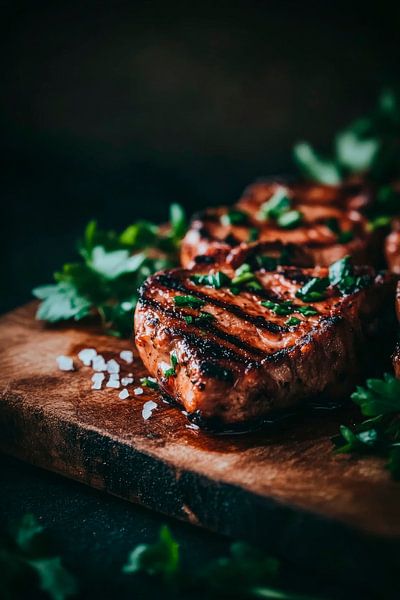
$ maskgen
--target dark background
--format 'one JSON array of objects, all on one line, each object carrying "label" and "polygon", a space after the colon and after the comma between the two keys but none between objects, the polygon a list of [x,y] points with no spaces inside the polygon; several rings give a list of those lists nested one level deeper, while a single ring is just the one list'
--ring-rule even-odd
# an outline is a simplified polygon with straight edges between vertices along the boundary
[{"label": "dark background", "polygon": [[[1,190],[0,273],[1,286],[0,311],[5,311],[29,299],[32,286],[50,281],[52,272],[73,255],[73,243],[87,221],[95,216],[104,227],[123,227],[139,217],[166,219],[168,204],[179,201],[190,211],[205,205],[233,202],[247,183],[258,176],[292,171],[291,148],[294,141],[305,138],[326,150],[336,129],[372,106],[380,87],[398,82],[400,73],[399,10],[382,1],[371,6],[344,2],[276,2],[241,0],[189,3],[190,2],[1,2],[3,60],[0,115],[3,134],[1,151],[4,174]],[[154,537],[162,518],[4,459],[0,513],[7,519],[31,509],[63,536],[67,554],[91,582],[100,561],[106,561],[97,587],[112,586],[120,557],[140,540]],[[194,560],[199,547],[206,557],[222,547],[219,539],[176,525]]]}]

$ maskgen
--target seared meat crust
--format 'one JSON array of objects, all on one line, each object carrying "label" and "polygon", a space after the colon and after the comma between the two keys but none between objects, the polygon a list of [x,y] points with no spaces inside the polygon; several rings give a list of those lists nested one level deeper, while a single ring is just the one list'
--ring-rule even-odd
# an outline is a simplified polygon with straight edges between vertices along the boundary
[{"label": "seared meat crust", "polygon": [[[216,288],[206,284],[199,284],[192,281],[193,274],[216,274],[206,265],[192,270],[176,269],[152,275],[142,286],[135,316],[136,343],[140,355],[150,374],[157,378],[163,392],[176,400],[191,414],[200,415],[203,420],[217,422],[224,427],[265,417],[275,411],[291,407],[308,399],[328,392],[331,398],[349,392],[360,377],[366,357],[374,344],[373,336],[379,329],[379,312],[391,312],[394,284],[390,276],[376,275],[369,268],[359,268],[359,273],[370,276],[370,284],[362,290],[342,297],[335,288],[329,288],[326,299],[311,304],[319,313],[306,316],[296,310],[306,304],[295,296],[300,287],[313,277],[327,277],[327,268],[302,269],[293,267],[282,267],[272,273],[262,269],[254,273],[260,289],[232,291],[227,287]],[[276,306],[290,301],[295,310],[289,315],[276,314]],[[174,299],[178,296],[193,296],[201,306],[182,305]],[[226,264],[217,268],[231,278],[235,276],[232,268]],[[177,361],[173,375],[168,369],[172,352]],[[271,301],[270,309],[260,303]],[[297,322],[287,320],[295,315]]]},{"label": "seared meat crust", "polygon": [[[201,256],[216,256],[221,259],[229,256],[232,250],[242,244],[274,244],[279,243],[284,246],[290,245],[298,249],[290,263],[300,266],[326,266],[350,253],[356,264],[376,264],[379,253],[374,234],[369,231],[367,219],[362,215],[361,209],[370,202],[368,192],[359,186],[335,187],[311,184],[294,184],[290,185],[268,181],[255,183],[246,189],[243,196],[235,206],[208,209],[194,216],[181,248],[181,262],[184,267],[192,267]],[[301,212],[301,223],[293,228],[281,228],[273,218],[263,218],[260,214],[261,206],[283,187],[286,191],[291,203],[291,209]],[[245,212],[246,219],[242,223],[230,224],[225,217],[233,210]]]}]

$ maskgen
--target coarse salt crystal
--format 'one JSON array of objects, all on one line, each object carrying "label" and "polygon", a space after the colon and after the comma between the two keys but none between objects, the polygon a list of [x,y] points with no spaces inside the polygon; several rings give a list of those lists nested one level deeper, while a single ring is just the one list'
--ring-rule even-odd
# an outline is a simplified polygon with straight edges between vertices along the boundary
[{"label": "coarse salt crystal", "polygon": [[125,350],[120,352],[120,358],[126,362],[127,364],[131,364],[133,361],[133,352],[129,350]]},{"label": "coarse salt crystal", "polygon": [[100,372],[102,371],[106,371],[107,368],[106,363],[103,356],[101,355],[97,355],[93,358],[92,362],[92,366],[93,370]]},{"label": "coarse salt crystal", "polygon": [[104,382],[105,377],[104,373],[99,373],[101,372],[93,374],[93,375],[91,379],[93,383],[92,388],[92,389],[96,390],[100,390],[102,386],[103,380]]},{"label": "coarse salt crystal", "polygon": [[110,359],[107,363],[107,369],[108,373],[113,374],[119,373],[120,369],[120,365],[114,359]]},{"label": "coarse salt crystal", "polygon": [[91,348],[86,348],[82,350],[78,353],[78,357],[85,366],[90,366],[90,365],[92,361],[97,355],[97,353],[95,349]]},{"label": "coarse salt crystal", "polygon": [[147,379],[152,382],[155,383],[157,383],[157,379],[153,377],[149,376],[148,375]]},{"label": "coarse salt crystal", "polygon": [[129,397],[129,393],[127,389],[125,388],[119,393],[119,397],[122,401],[123,400]]},{"label": "coarse salt crystal", "polygon": [[124,386],[130,385],[134,381],[133,377],[123,377],[121,380],[121,384]]},{"label": "coarse salt crystal", "polygon": [[120,383],[119,378],[116,378],[111,375],[106,385],[106,387],[118,389],[120,388]]},{"label": "coarse salt crystal", "polygon": [[138,387],[134,389],[134,393],[136,396],[141,395],[144,393],[143,388],[139,387]]},{"label": "coarse salt crystal", "polygon": [[74,371],[74,369],[73,358],[68,356],[61,355],[56,358],[57,364],[59,369],[63,371]]},{"label": "coarse salt crystal", "polygon": [[154,401],[150,400],[151,401],[148,401],[143,405],[142,414],[143,419],[145,420],[149,419],[152,415],[153,410],[158,406]]}]

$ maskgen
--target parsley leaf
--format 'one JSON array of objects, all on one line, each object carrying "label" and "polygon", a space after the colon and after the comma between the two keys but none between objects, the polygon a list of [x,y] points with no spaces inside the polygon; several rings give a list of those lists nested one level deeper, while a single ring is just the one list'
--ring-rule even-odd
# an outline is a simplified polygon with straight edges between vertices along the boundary
[{"label": "parsley leaf", "polygon": [[37,319],[52,322],[73,319],[77,321],[91,315],[99,315],[104,329],[107,333],[120,337],[131,336],[133,312],[138,298],[138,289],[149,275],[157,271],[177,265],[179,244],[186,228],[186,219],[182,208],[174,203],[170,210],[170,226],[160,227],[146,221],[139,221],[129,226],[120,235],[114,231],[101,231],[95,221],[90,221],[78,246],[80,261],[65,264],[61,270],[54,275],[56,283],[35,288],[32,294],[42,301],[37,312]]},{"label": "parsley leaf", "polygon": [[37,586],[49,597],[53,600],[63,600],[76,594],[77,588],[75,579],[62,565],[60,557],[52,555],[48,541],[44,535],[43,528],[32,514],[27,514],[20,521],[13,530],[3,536],[0,543],[0,570],[3,576],[2,581],[2,591],[5,597],[20,597],[18,593],[24,585],[29,587],[29,592],[32,593],[32,586]]},{"label": "parsley leaf", "polygon": [[[387,184],[397,178],[400,171],[400,105],[398,99],[391,90],[386,90],[381,94],[375,109],[368,114],[355,120],[337,134],[332,155],[328,158],[321,158],[307,142],[298,143],[294,148],[294,159],[299,170],[306,179],[323,184],[338,185],[347,179],[353,177],[366,177],[379,186]],[[371,210],[378,211],[379,207],[377,203]]]},{"label": "parsley leaf", "polygon": [[305,142],[300,142],[294,146],[293,153],[295,162],[300,172],[305,178],[322,184],[331,185],[339,185],[342,181],[342,174],[339,167],[335,163],[333,160],[325,159],[318,156],[317,154],[309,144]]},{"label": "parsley leaf", "polygon": [[365,387],[358,386],[351,398],[361,409],[362,415],[370,417],[352,428],[342,425],[340,429],[340,435],[332,439],[336,447],[336,452],[345,453],[353,452],[380,455],[388,458],[387,467],[395,479],[400,479],[400,380],[389,374],[385,374],[383,379],[367,379]]},{"label": "parsley leaf", "polygon": [[37,319],[52,322],[71,319],[78,320],[89,315],[91,310],[91,303],[85,296],[81,295],[73,284],[68,282],[62,282],[58,284],[46,285],[35,288],[32,292],[34,296],[42,301],[39,307],[37,314]]},{"label": "parsley leaf", "polygon": [[124,573],[129,574],[141,572],[158,577],[168,584],[173,586],[174,590],[188,593],[199,590],[205,597],[211,595],[216,598],[258,598],[288,600],[311,600],[310,596],[297,595],[281,588],[279,578],[281,569],[280,562],[275,558],[243,542],[236,542],[231,544],[229,556],[218,558],[192,572],[181,568],[181,560],[178,543],[174,540],[168,527],[164,525],[160,531],[158,540],[152,544],[140,544],[130,553],[127,563],[122,569]]},{"label": "parsley leaf", "polygon": [[169,581],[179,573],[180,568],[179,545],[174,539],[168,527],[164,525],[159,532],[159,538],[157,542],[153,544],[139,544],[130,554],[127,562],[123,569],[123,573],[136,573],[142,571],[150,575],[157,575],[162,577],[165,581]]}]

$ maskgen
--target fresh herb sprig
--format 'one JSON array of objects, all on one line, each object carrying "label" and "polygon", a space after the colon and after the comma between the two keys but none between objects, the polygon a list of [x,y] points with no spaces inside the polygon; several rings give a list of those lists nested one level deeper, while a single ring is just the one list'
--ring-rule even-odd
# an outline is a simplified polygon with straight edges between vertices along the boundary
[{"label": "fresh herb sprig", "polygon": [[158,270],[178,265],[178,250],[180,241],[186,230],[186,218],[183,210],[177,203],[170,206],[170,222],[168,227],[161,227],[146,221],[139,221],[129,226],[121,233],[100,230],[95,221],[91,221],[86,228],[78,247],[80,258],[77,262],[65,264],[61,270],[54,275],[56,283],[35,288],[32,293],[42,301],[37,312],[37,319],[52,322],[72,319],[78,321],[91,315],[99,315],[104,329],[107,333],[120,337],[127,337],[131,334],[133,311],[138,298],[138,289],[147,277]]},{"label": "fresh herb sprig", "polygon": [[76,580],[64,567],[59,556],[55,555],[45,535],[44,530],[33,515],[27,513],[15,527],[1,536],[0,541],[0,571],[2,575],[1,590],[0,597],[5,598],[36,597],[35,591],[39,588],[45,595],[53,600],[64,600],[76,594],[77,590]]},{"label": "fresh herb sprig", "polygon": [[343,183],[348,177],[367,175],[369,179],[377,183],[387,182],[399,175],[400,171],[400,105],[399,100],[392,90],[385,90],[380,96],[376,107],[371,113],[352,122],[336,136],[332,154],[327,158],[322,157],[306,142],[297,143],[294,148],[294,159],[299,170],[306,178],[323,184],[336,185]]},{"label": "fresh herb sprig", "polygon": [[253,547],[246,543],[238,542],[232,544],[229,555],[212,561],[192,572],[182,568],[179,544],[175,540],[167,526],[163,526],[160,531],[158,540],[152,544],[140,544],[129,554],[127,562],[122,570],[124,574],[145,573],[151,576],[156,576],[174,589],[178,593],[198,591],[216,598],[256,598],[288,600],[311,600],[310,596],[299,595],[282,589],[280,585],[280,576],[281,566],[278,560]]},{"label": "fresh herb sprig", "polygon": [[389,374],[385,374],[383,379],[367,379],[365,387],[359,386],[350,398],[360,407],[362,415],[368,418],[352,428],[343,424],[340,428],[340,435],[333,438],[337,453],[353,453],[379,455],[387,459],[386,465],[395,480],[400,480],[400,380]]}]

